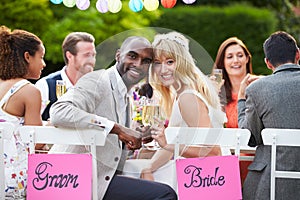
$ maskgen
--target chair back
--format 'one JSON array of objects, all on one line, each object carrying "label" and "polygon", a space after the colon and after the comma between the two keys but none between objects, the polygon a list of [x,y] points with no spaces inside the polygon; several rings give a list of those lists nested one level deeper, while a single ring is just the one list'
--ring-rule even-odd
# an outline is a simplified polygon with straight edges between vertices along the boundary
[{"label": "chair back", "polygon": [[5,199],[5,191],[4,193],[5,187],[5,174],[4,157],[4,139],[8,139],[12,137],[13,137],[13,133],[14,129],[15,128],[13,124],[8,122],[0,122],[0,199]]},{"label": "chair back", "polygon": [[175,144],[174,153],[174,159],[178,158],[179,154],[179,148],[180,144],[191,145],[203,144],[208,145],[219,145],[223,147],[233,148],[235,155],[239,156],[241,148],[248,146],[248,142],[250,137],[250,132],[248,129],[228,128],[210,128],[188,127],[168,127],[165,131],[167,142],[169,144]]},{"label": "chair back", "polygon": [[[222,148],[228,148],[233,150],[235,155],[237,155],[239,158],[241,147],[247,147],[250,136],[250,132],[248,129],[228,128],[210,128],[188,127],[168,127],[165,131],[166,138],[168,144],[174,144],[174,160],[178,159],[180,155],[179,148],[181,144],[188,145],[197,145],[201,144],[206,145],[218,145]],[[173,182],[172,184],[173,188],[176,188],[177,182],[177,177],[176,166],[174,163],[174,168],[175,175],[173,175]]]},{"label": "chair back", "polygon": [[52,126],[23,126],[19,128],[19,131],[22,141],[29,144],[30,153],[34,152],[34,147],[36,143],[47,144],[56,144],[79,145],[86,145],[91,147],[91,153],[93,158],[92,161],[92,165],[93,173],[92,171],[93,179],[93,200],[98,200],[97,191],[97,165],[96,146],[104,146],[106,138],[106,134],[102,131],[98,129],[77,129],[59,128]]},{"label": "chair back", "polygon": [[270,194],[271,200],[275,200],[275,179],[278,178],[289,178],[300,179],[300,171],[284,171],[276,170],[276,158],[277,146],[291,146],[300,147],[300,130],[296,129],[279,129],[267,128],[262,130],[262,138],[265,146],[266,145],[271,145],[271,169]]}]

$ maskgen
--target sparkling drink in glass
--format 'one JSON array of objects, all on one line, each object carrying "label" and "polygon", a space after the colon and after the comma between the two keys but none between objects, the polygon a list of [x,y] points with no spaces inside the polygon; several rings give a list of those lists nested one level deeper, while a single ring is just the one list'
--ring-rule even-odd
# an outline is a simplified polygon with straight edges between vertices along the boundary
[{"label": "sparkling drink in glass", "polygon": [[219,85],[222,81],[223,77],[222,69],[214,69],[213,71],[213,75],[215,76],[215,80]]},{"label": "sparkling drink in glass", "polygon": [[56,94],[57,98],[60,98],[65,92],[66,94],[66,85],[65,81],[61,80],[57,80],[56,83]]},{"label": "sparkling drink in glass", "polygon": [[144,105],[142,111],[142,122],[144,126],[149,126],[150,124],[150,126],[155,124],[155,118],[160,118],[160,106],[158,105]]},{"label": "sparkling drink in glass", "polygon": [[[162,119],[163,117],[161,112],[161,108],[158,104],[154,104],[151,100],[148,100],[144,105],[142,111],[142,122],[144,126],[150,126],[157,125],[157,121],[154,119]],[[143,145],[149,150],[156,150],[160,149],[160,147],[156,141],[154,139],[153,141],[145,144]]]}]

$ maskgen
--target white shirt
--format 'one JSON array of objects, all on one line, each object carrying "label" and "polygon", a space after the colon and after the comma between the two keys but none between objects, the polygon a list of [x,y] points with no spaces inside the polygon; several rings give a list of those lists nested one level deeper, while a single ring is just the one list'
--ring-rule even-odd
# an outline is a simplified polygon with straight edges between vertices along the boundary
[{"label": "white shirt", "polygon": [[[126,116],[127,118],[126,110],[127,104],[126,99],[128,96],[127,92],[127,88],[120,75],[115,66],[113,66],[118,85],[117,89],[118,91],[118,101],[119,99],[118,109],[121,113],[120,115],[121,117],[119,123],[120,124],[125,126],[126,122]],[[94,123],[100,122],[102,123],[100,123],[104,129],[105,133],[108,134],[109,134],[115,123],[115,122],[99,116],[96,116],[96,122]],[[121,142],[120,143],[121,145]]]},{"label": "white shirt", "polygon": [[127,103],[130,103],[125,99],[130,96],[127,93],[127,88],[120,75],[117,69],[115,67],[114,70],[116,76],[118,88],[118,95],[119,105],[116,106],[118,106],[118,110],[122,112],[121,113],[122,118],[120,120],[120,124],[125,125],[126,121],[126,116],[127,118],[126,111]]},{"label": "white shirt", "polygon": [[[35,84],[36,87],[40,90],[42,99],[42,103],[41,114],[45,111],[44,110],[48,104],[49,102],[49,90],[48,85],[46,79],[47,76],[44,77],[38,80]],[[66,87],[67,91],[70,87],[74,86],[73,85],[68,77],[66,73],[66,70],[67,66],[64,66],[62,70],[61,69],[61,73],[62,81],[63,79],[66,83]]]}]

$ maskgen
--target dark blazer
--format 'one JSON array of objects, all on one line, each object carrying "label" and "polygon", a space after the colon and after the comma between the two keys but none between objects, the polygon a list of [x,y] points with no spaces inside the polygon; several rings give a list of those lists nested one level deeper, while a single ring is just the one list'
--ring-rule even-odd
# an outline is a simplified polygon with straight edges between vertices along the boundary
[{"label": "dark blazer", "polygon": [[[69,89],[67,93],[60,98],[53,105],[50,110],[50,115],[51,123],[56,126],[60,126],[78,128],[91,128],[94,126],[90,124],[91,120],[96,118],[96,116],[100,116],[104,118],[102,122],[104,124],[106,119],[123,124],[126,120],[123,116],[119,115],[120,112],[117,105],[119,104],[117,87],[118,83],[114,71],[115,67],[112,67],[106,70],[98,70],[87,74],[80,78],[80,79],[73,88]],[[117,170],[122,170],[126,158],[127,152],[122,150],[122,145],[116,134],[108,134],[106,140],[105,146],[97,147],[97,157],[98,181],[99,185],[98,190],[98,195],[99,199],[102,199],[112,178]],[[87,152],[88,150],[83,146],[54,145],[50,150],[54,152],[60,151],[78,153]]]},{"label": "dark blazer", "polygon": [[[293,64],[286,64],[275,68],[273,74],[262,78],[249,85],[246,90],[246,100],[239,100],[238,105],[238,113],[239,127],[251,130],[251,137],[249,142],[249,146],[257,146],[255,158],[253,162],[249,167],[249,171],[243,187],[243,200],[266,200],[270,199],[270,171],[271,159],[270,146],[265,146],[262,141],[261,132],[264,128],[277,128],[300,129],[300,66]],[[279,147],[278,149],[276,170],[295,170],[300,171],[300,148],[292,147]],[[298,199],[300,194],[300,180],[292,179],[276,179],[276,199]]]},{"label": "dark blazer", "polygon": [[49,92],[49,103],[46,107],[42,114],[42,120],[47,121],[49,118],[50,117],[49,113],[50,107],[51,107],[53,103],[57,101],[56,90],[56,80],[62,80],[61,74],[61,70],[50,74],[46,77],[45,78],[48,86]]}]

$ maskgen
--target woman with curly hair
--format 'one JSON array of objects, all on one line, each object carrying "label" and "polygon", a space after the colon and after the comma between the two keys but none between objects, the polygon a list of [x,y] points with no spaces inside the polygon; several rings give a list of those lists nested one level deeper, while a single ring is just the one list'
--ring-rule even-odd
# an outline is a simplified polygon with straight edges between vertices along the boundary
[{"label": "woman with curly hair", "polygon": [[[12,31],[5,26],[1,26],[0,29],[0,122],[11,122],[16,126],[16,130],[10,140],[4,140],[5,164],[5,171],[6,183],[5,188],[6,196],[17,198],[25,195],[27,161],[26,144],[23,144],[18,135],[17,127],[23,125],[42,125],[42,121],[40,113],[41,109],[41,95],[38,89],[26,79],[39,79],[43,68],[45,67],[44,57],[45,49],[41,40],[35,35],[24,30],[16,30]],[[36,149],[40,149],[44,146],[42,145],[36,145]]]}]

